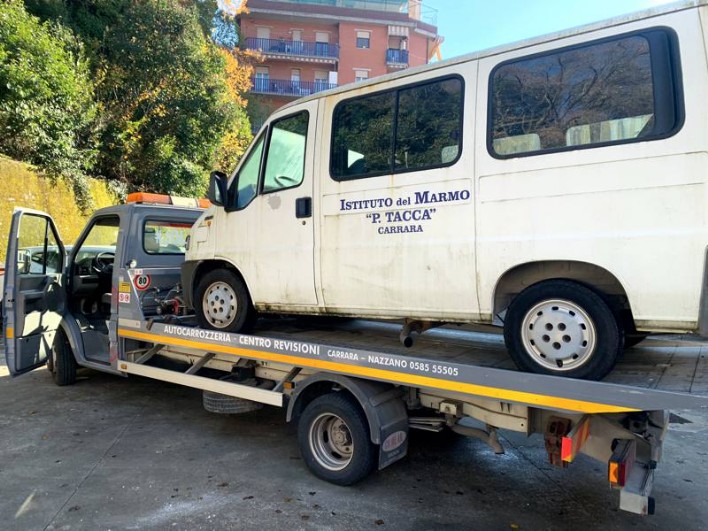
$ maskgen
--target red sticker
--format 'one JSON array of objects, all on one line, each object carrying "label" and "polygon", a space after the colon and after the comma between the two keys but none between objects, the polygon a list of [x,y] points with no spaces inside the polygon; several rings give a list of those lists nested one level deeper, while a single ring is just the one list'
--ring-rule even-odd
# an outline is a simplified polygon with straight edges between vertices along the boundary
[{"label": "red sticker", "polygon": [[141,291],[147,289],[151,283],[151,279],[149,275],[140,275],[134,278],[134,284],[137,289]]}]

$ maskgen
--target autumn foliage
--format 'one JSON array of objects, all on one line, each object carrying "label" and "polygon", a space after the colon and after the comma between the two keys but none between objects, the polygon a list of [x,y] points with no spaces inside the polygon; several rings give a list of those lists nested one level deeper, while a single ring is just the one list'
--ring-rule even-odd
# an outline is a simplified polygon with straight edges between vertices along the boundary
[{"label": "autumn foliage", "polygon": [[68,179],[84,198],[84,207],[90,206],[90,191],[84,178],[92,176],[119,183],[126,191],[139,190],[192,195],[203,195],[212,168],[231,169],[252,138],[243,95],[250,87],[250,57],[237,49],[226,49],[211,38],[214,21],[224,20],[229,31],[236,31],[233,22],[237,6],[244,10],[245,3],[222,0],[96,0],[6,0],[0,6],[0,152],[33,163],[50,174]]}]

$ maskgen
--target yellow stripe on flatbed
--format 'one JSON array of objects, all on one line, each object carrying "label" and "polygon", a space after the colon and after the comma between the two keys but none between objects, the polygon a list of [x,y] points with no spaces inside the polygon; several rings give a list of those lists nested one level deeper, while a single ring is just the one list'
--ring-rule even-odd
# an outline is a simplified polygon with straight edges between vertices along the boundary
[{"label": "yellow stripe on flatbed", "polygon": [[307,358],[230,346],[208,343],[132,330],[119,329],[118,332],[121,337],[174,346],[179,346],[249,358],[288,364],[300,367],[306,367],[388,381],[411,386],[444,390],[545,408],[585,413],[618,413],[639,411],[634,408],[547,395],[452,381],[433,377],[415,375],[388,370]]}]

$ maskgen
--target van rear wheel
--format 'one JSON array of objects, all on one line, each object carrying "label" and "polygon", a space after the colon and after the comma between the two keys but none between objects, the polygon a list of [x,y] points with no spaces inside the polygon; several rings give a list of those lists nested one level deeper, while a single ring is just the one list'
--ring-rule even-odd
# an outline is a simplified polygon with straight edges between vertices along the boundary
[{"label": "van rear wheel", "polygon": [[564,280],[551,280],[536,284],[521,292],[511,304],[506,316],[504,328],[505,342],[511,357],[522,370],[551,375],[598,380],[607,375],[613,368],[622,350],[624,340],[622,331],[612,310],[598,294],[582,284]]},{"label": "van rear wheel", "polygon": [[195,292],[195,312],[200,327],[236,333],[249,331],[255,323],[256,315],[244,282],[233,272],[226,269],[216,269],[204,275],[198,283]]}]

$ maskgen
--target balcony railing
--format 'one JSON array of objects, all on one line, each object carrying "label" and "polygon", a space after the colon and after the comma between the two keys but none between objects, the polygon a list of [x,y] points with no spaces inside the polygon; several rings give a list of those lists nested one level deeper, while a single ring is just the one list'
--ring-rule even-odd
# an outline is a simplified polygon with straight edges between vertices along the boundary
[{"label": "balcony railing", "polygon": [[280,39],[250,38],[246,38],[245,45],[247,49],[258,50],[266,54],[272,54],[285,55],[297,57],[307,57],[316,58],[337,59],[339,55],[339,46],[335,44],[316,42],[296,41]]},{"label": "balcony railing", "polygon": [[408,56],[409,58],[408,50],[392,49],[387,49],[386,56],[386,61],[387,65],[408,65]]},{"label": "balcony railing", "polygon": [[284,80],[265,78],[252,78],[252,93],[270,94],[299,97],[308,95],[337,87],[337,85],[329,83],[325,81],[302,81]]}]

